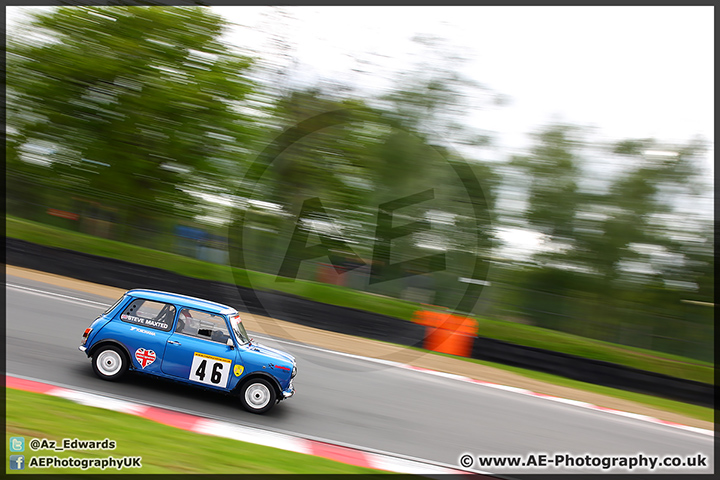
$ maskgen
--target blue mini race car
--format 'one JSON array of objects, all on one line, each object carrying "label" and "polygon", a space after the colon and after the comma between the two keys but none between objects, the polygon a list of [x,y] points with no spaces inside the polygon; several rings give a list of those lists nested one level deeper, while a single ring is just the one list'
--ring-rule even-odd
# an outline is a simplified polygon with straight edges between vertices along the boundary
[{"label": "blue mini race car", "polygon": [[291,397],[294,393],[293,380],[297,372],[296,362],[293,356],[279,350],[259,345],[249,339],[238,312],[232,307],[188,296],[152,290],[137,289],[128,291],[85,330],[80,350],[92,359],[93,370],[101,379],[115,381],[130,370],[236,395],[245,409],[254,413],[265,413],[281,400]]}]

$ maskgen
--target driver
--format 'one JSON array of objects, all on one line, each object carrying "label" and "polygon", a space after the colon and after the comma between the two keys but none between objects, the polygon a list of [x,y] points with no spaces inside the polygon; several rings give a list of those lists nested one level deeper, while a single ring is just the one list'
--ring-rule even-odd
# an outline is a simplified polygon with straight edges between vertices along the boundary
[{"label": "driver", "polygon": [[181,333],[192,335],[197,335],[199,327],[199,321],[193,318],[189,310],[183,309],[180,313],[180,319],[183,322],[184,326]]}]

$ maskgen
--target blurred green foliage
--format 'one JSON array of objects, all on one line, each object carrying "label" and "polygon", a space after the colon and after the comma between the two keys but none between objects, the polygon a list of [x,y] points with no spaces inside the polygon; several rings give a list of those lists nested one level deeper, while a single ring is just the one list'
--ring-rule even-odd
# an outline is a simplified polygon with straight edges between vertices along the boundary
[{"label": "blurred green foliage", "polygon": [[[196,199],[181,187],[191,184],[194,190],[223,192],[224,163],[233,161],[227,143],[245,144],[251,121],[238,113],[235,106],[252,91],[252,82],[243,74],[251,64],[250,59],[232,53],[219,39],[226,21],[206,8],[120,7],[63,7],[48,13],[37,13],[27,35],[8,38],[7,72],[9,140],[8,144],[9,198],[21,198],[28,193],[27,175],[32,175],[41,185],[49,183],[65,196],[81,197],[86,203],[104,205],[117,225],[148,224],[166,216],[187,218],[197,214]],[[20,159],[22,150],[30,147],[46,151],[47,173]],[[119,239],[137,241],[132,230],[120,228]]]}]

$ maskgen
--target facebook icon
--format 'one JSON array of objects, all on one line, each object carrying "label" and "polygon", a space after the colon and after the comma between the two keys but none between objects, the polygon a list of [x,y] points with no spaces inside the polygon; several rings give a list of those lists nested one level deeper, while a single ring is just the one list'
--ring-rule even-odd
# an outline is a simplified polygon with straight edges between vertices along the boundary
[{"label": "facebook icon", "polygon": [[23,470],[24,468],[24,455],[11,455],[9,459],[10,465],[10,469],[13,470]]}]

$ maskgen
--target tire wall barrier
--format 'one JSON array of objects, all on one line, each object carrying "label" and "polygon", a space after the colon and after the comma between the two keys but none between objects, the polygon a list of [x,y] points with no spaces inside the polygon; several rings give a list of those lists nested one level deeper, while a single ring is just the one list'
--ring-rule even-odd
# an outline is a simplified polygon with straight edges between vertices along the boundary
[{"label": "tire wall barrier", "polygon": [[[325,304],[277,292],[255,292],[260,305],[244,304],[240,291],[244,288],[225,283],[188,277],[160,269],[59,248],[48,247],[6,237],[6,264],[17,266],[125,289],[142,288],[156,289],[194,296],[226,304],[253,314],[264,314],[261,305],[273,305],[273,314],[278,319],[324,330],[405,345],[422,346],[426,327],[409,321],[364,311]],[[549,373],[584,382],[652,395],[707,407],[714,407],[714,385],[677,378],[602,361],[505,342],[480,336],[475,338],[472,350],[473,358]]]}]

